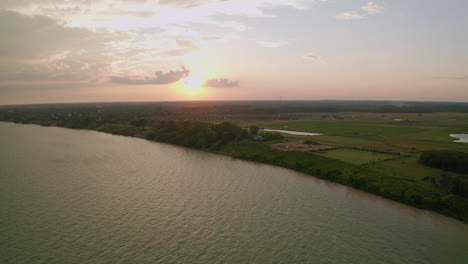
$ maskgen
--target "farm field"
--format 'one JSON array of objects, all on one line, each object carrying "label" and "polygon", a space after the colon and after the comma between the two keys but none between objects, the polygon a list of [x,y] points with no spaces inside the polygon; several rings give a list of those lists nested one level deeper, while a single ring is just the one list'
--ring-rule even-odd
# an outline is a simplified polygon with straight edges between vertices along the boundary
[{"label": "farm field", "polygon": [[[297,120],[286,121],[282,120],[262,120],[258,121],[246,120],[235,120],[234,122],[244,127],[256,125],[262,128],[267,128],[324,134],[319,136],[303,136],[284,134],[286,141],[299,141],[310,140],[320,144],[338,147],[338,149],[332,150],[314,151],[309,154],[309,159],[313,159],[310,155],[331,159],[357,166],[362,170],[369,170],[378,177],[380,184],[402,180],[416,184],[420,188],[434,189],[429,180],[436,169],[425,166],[419,163],[419,157],[422,151],[435,149],[468,152],[468,144],[453,142],[457,140],[449,135],[455,133],[464,134],[468,133],[468,113],[436,113],[412,114],[390,113],[356,113],[316,113],[296,114]],[[394,151],[412,155],[394,159],[391,154],[378,154],[371,151],[364,151],[339,147],[351,147],[375,150]],[[393,188],[398,188],[398,183],[392,183]],[[261,145],[268,145],[267,141]]]},{"label": "farm field", "polygon": [[[392,175],[397,178],[403,178],[416,183],[420,182],[423,185],[428,185],[427,180],[435,169],[422,165],[418,162],[421,151],[436,149],[468,152],[468,144],[453,142],[457,140],[449,135],[454,133],[464,134],[468,133],[468,113],[369,113],[347,112],[345,113],[298,113],[292,116],[295,120],[286,121],[282,120],[229,120],[243,127],[254,125],[265,128],[317,133],[324,134],[319,136],[304,136],[283,134],[287,141],[299,141],[310,140],[323,145],[334,146],[340,149],[315,152],[310,152],[315,156],[333,159],[366,168],[371,168],[376,170],[387,171],[387,175]],[[389,160],[393,156],[385,154],[376,154],[372,152],[344,149],[339,147],[353,147],[402,152],[412,154],[412,156]]]},{"label": "farm field", "polygon": [[[288,117],[297,119],[295,120],[312,121],[341,121],[349,123],[378,124],[403,125],[435,126],[451,126],[455,127],[460,126],[468,126],[468,113],[451,113],[447,112],[441,113],[436,112],[432,113],[382,113],[360,112],[344,112],[342,113],[297,113]],[[338,118],[334,118],[335,115]]]},{"label": "farm field", "polygon": [[405,157],[398,159],[384,161],[379,163],[382,166],[398,170],[405,178],[412,179],[418,181],[423,181],[427,177],[431,175],[434,169],[423,165],[418,162],[419,156],[413,156],[411,157]]},{"label": "farm field", "polygon": [[[448,113],[440,114],[424,114],[429,117],[433,125],[428,125],[429,121],[422,123],[400,123],[390,124],[386,123],[386,114],[382,114],[379,119],[377,114],[367,113],[347,113],[342,115],[345,119],[341,121],[333,120],[305,120],[282,122],[261,122],[260,125],[270,128],[298,131],[317,133],[323,134],[323,136],[314,137],[314,139],[324,144],[328,144],[340,146],[358,146],[376,148],[381,148],[406,152],[418,152],[431,149],[448,149],[468,152],[468,148],[466,144],[453,142],[455,139],[449,134],[463,134],[468,133],[468,115],[459,113],[453,114]],[[354,118],[352,122],[345,117],[352,114]],[[365,120],[370,123],[364,123]],[[398,117],[394,113],[394,117]]]},{"label": "farm field", "polygon": [[312,153],[314,154],[326,157],[343,161],[358,165],[362,165],[368,163],[381,161],[395,158],[400,156],[387,154],[375,153],[367,151],[362,151],[349,149],[345,149],[340,149],[328,150],[320,151],[316,151]]}]

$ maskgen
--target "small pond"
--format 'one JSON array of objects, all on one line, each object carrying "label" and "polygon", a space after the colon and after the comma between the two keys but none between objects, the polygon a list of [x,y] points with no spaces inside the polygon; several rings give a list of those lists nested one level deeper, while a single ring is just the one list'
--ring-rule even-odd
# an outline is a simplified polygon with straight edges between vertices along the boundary
[{"label": "small pond", "polygon": [[468,134],[450,134],[451,137],[458,138],[458,140],[453,141],[455,142],[468,143]]},{"label": "small pond", "polygon": [[296,131],[280,130],[272,129],[263,129],[264,131],[269,132],[276,132],[288,134],[294,135],[311,136],[316,136],[321,135],[323,134],[315,133],[304,132]]}]

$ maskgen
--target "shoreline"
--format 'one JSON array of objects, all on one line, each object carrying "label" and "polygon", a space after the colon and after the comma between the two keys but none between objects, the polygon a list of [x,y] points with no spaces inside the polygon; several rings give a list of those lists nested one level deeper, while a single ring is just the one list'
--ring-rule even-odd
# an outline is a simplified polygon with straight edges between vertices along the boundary
[{"label": "shoreline", "polygon": [[227,151],[222,151],[221,149],[215,150],[216,149],[197,148],[175,143],[160,141],[146,138],[140,134],[130,135],[119,134],[87,128],[72,128],[57,126],[49,126],[33,123],[19,123],[4,121],[0,121],[6,123],[26,125],[37,125],[43,127],[53,127],[77,130],[85,130],[108,134],[138,138],[158,143],[165,143],[173,146],[186,147],[190,149],[202,151],[218,155],[227,156],[237,160],[242,160],[252,162],[259,164],[264,164],[287,169],[306,174],[313,177],[335,183],[371,194],[403,204],[411,207],[433,212],[458,220],[466,224],[468,223],[468,219],[466,215],[459,215],[452,213],[449,211],[438,210],[434,208],[428,208],[427,206],[415,204],[408,200],[391,196],[381,192],[380,189],[372,189],[360,188],[351,182],[349,181],[345,181],[338,177],[332,177],[310,173],[310,172],[287,166],[281,163],[281,161],[267,162],[260,160],[255,156],[241,156],[237,153],[231,153]]}]

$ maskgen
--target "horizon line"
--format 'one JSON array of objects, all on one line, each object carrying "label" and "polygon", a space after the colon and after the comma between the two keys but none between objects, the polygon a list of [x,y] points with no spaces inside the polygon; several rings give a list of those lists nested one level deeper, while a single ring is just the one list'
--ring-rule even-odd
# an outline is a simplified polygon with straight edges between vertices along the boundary
[{"label": "horizon line", "polygon": [[330,102],[387,102],[410,103],[445,103],[464,104],[468,104],[468,102],[456,101],[440,101],[406,100],[388,100],[366,99],[359,100],[347,99],[285,99],[255,100],[242,99],[240,100],[174,100],[152,101],[101,101],[79,102],[65,102],[37,103],[15,104],[0,104],[0,107],[11,106],[34,106],[55,105],[78,104],[125,104],[136,103],[134,104],[143,103],[179,103],[202,102],[265,102]]}]

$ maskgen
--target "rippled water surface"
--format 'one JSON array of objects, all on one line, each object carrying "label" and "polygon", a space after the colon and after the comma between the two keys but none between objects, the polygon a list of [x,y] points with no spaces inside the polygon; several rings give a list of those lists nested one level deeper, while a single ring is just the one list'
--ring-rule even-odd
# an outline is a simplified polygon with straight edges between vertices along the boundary
[{"label": "rippled water surface", "polygon": [[235,160],[228,157],[138,139],[93,132],[4,123],[0,124],[0,263],[441,263],[468,263],[468,227],[462,223],[440,215],[412,208],[358,191],[288,170],[265,165]]}]

